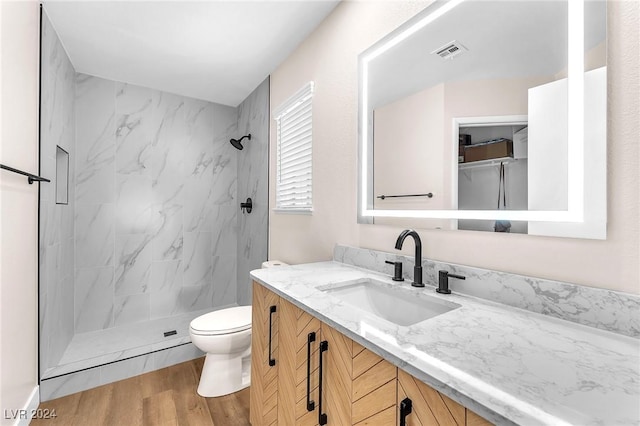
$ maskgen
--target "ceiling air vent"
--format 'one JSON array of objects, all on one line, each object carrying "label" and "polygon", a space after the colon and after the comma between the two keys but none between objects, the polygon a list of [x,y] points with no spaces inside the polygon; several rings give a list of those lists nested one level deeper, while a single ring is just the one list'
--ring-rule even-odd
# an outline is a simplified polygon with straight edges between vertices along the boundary
[{"label": "ceiling air vent", "polygon": [[468,50],[458,41],[454,40],[446,44],[430,53],[439,55],[442,59],[451,59],[460,54]]}]

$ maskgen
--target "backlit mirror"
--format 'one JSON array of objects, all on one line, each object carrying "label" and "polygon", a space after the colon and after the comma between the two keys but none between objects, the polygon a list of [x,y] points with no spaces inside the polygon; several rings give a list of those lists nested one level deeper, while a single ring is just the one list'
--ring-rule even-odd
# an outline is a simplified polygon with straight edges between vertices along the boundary
[{"label": "backlit mirror", "polygon": [[531,234],[602,238],[606,237],[606,5],[605,1],[452,1],[436,2],[360,55],[359,166],[359,222],[433,228],[497,231]]}]

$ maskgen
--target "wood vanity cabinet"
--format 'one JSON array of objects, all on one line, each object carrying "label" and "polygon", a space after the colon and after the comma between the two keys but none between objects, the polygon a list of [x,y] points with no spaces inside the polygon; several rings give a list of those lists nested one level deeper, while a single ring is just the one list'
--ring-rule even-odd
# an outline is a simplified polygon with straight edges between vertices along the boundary
[{"label": "wood vanity cabinet", "polygon": [[466,409],[466,426],[493,426],[493,424],[480,416],[477,414],[468,409]]},{"label": "wood vanity cabinet", "polygon": [[280,297],[264,287],[254,282],[253,286],[252,307],[252,346],[250,400],[250,421],[253,426],[268,426],[278,424],[277,409],[278,387],[278,373],[280,365],[278,354],[279,332],[279,319]]},{"label": "wood vanity cabinet", "polygon": [[[395,425],[395,402],[397,368],[336,330],[282,298],[280,304],[279,354],[280,366],[278,381],[278,425],[359,425],[371,424],[380,425]],[[322,380],[322,393],[320,393],[320,380]]]},{"label": "wood vanity cabinet", "polygon": [[402,402],[407,398],[411,400],[411,413],[405,416],[406,426],[446,425],[471,426],[488,426],[493,424],[427,385],[399,368],[398,373],[397,403],[400,408],[398,413],[400,425],[402,414]]},{"label": "wood vanity cabinet", "polygon": [[[399,406],[406,397],[411,400],[412,406],[411,413],[406,416],[406,426],[429,425],[436,425],[443,424],[464,426],[466,423],[466,415],[465,408],[459,404],[403,371],[399,369],[398,380],[398,389],[397,396]],[[402,412],[398,414],[402,417]]]},{"label": "wood vanity cabinet", "polygon": [[396,425],[396,380],[398,368],[357,343],[353,342],[352,358],[353,362],[352,381],[352,406],[351,419],[353,425]]},{"label": "wood vanity cabinet", "polygon": [[[355,425],[406,426],[449,425],[486,426],[490,423],[406,373],[331,327],[260,285],[253,283],[252,379],[250,394],[250,418],[253,426],[270,425]],[[400,406],[406,398],[411,399],[412,409],[402,424]],[[275,360],[275,365],[270,365],[269,359]],[[268,345],[271,338],[271,353]]]},{"label": "wood vanity cabinet", "polygon": [[[318,368],[319,364],[318,350],[321,334],[321,322],[316,318],[298,308],[290,302],[282,300],[280,313],[283,326],[280,335],[280,354],[281,368],[279,376],[278,411],[279,424],[286,425],[316,425],[318,420],[317,409]],[[306,409],[308,405],[314,408],[310,411]],[[307,388],[309,392],[307,398]]]}]

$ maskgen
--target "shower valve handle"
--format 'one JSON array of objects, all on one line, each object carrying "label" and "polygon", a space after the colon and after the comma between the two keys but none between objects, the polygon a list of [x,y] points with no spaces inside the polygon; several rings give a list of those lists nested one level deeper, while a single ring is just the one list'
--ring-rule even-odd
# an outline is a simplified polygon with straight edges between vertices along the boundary
[{"label": "shower valve handle", "polygon": [[251,198],[247,198],[246,202],[243,202],[240,204],[241,210],[244,214],[245,211],[250,214],[252,211],[252,200]]}]

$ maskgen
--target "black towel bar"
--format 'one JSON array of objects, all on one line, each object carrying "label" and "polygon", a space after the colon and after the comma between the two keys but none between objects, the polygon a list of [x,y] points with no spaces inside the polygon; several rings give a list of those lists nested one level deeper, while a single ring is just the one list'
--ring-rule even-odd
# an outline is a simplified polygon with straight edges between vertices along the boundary
[{"label": "black towel bar", "polygon": [[414,197],[420,197],[425,196],[429,198],[433,198],[433,195],[431,192],[424,194],[417,194],[397,195],[381,195],[376,197],[383,200],[386,198],[393,198]]},{"label": "black towel bar", "polygon": [[50,180],[39,176],[10,167],[2,164],[0,164],[0,168],[3,169],[22,175],[26,176],[28,179],[28,183],[31,184],[36,181],[39,182],[50,182]]}]

